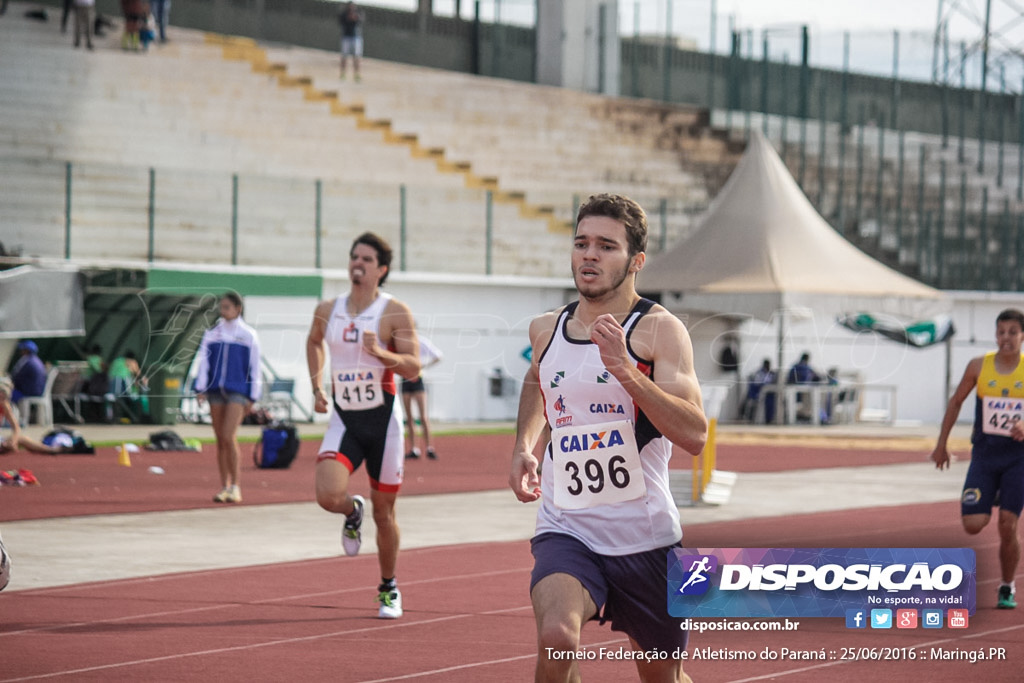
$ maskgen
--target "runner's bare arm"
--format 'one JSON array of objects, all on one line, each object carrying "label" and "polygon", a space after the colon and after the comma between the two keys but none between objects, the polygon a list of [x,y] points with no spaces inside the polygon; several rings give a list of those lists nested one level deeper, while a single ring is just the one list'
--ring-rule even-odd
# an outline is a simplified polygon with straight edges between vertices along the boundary
[{"label": "runner's bare arm", "polygon": [[599,346],[604,365],[622,385],[658,431],[686,452],[694,454],[700,453],[706,441],[708,424],[703,408],[699,384],[693,368],[693,352],[688,332],[680,320],[661,307],[656,307],[641,319],[631,338],[634,350],[642,357],[649,357],[653,362],[653,377],[649,378],[631,362],[626,351],[625,332],[612,315],[601,315],[594,324],[591,339]]},{"label": "runner's bare arm", "polygon": [[955,424],[963,403],[974,389],[981,371],[983,357],[978,357],[971,360],[966,367],[962,378],[956,389],[948,401],[946,410],[941,424],[939,436],[930,457],[937,469],[944,469],[950,466],[950,457],[947,444],[949,436]]},{"label": "runner's bare arm", "polygon": [[15,452],[19,451],[20,433],[20,427],[14,413],[13,405],[7,396],[0,397],[0,425],[6,420],[11,427],[11,433],[10,438],[6,441],[0,437],[0,445],[5,443]]},{"label": "runner's bare arm", "polygon": [[314,408],[316,412],[326,413],[328,408],[329,395],[323,384],[324,369],[326,361],[326,353],[324,344],[327,324],[334,306],[334,301],[323,301],[318,304],[314,314],[306,345],[307,361],[314,398]]},{"label": "runner's bare arm", "polygon": [[540,498],[540,482],[538,472],[539,463],[534,453],[537,444],[547,425],[544,416],[543,396],[539,384],[539,356],[550,339],[557,317],[553,314],[549,313],[535,319],[531,323],[529,331],[532,351],[530,367],[525,376],[520,397],[517,419],[516,441],[514,446],[509,481],[510,488],[521,502],[532,502]]},{"label": "runner's bare arm", "polygon": [[373,332],[363,331],[364,350],[381,360],[385,367],[392,370],[397,374],[411,380],[418,378],[422,371],[419,355],[419,344],[413,317],[409,308],[403,303],[393,299],[388,304],[381,319],[380,329],[381,337],[380,341]]}]

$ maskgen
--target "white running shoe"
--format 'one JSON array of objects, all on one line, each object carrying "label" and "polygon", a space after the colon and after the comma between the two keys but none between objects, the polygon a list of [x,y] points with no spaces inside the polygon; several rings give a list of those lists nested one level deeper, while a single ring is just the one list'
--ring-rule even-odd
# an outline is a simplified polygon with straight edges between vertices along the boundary
[{"label": "white running shoe", "polygon": [[354,556],[358,554],[361,544],[361,527],[363,519],[364,498],[358,495],[353,497],[354,509],[352,513],[347,516],[342,532],[342,544],[345,554],[349,556]]},{"label": "white running shoe", "polygon": [[376,600],[380,603],[378,618],[385,619],[396,619],[402,616],[403,612],[401,592],[396,586],[392,591],[380,591]]},{"label": "white running shoe", "polygon": [[11,566],[11,559],[4,546],[1,537],[0,540],[0,590],[3,590],[8,584],[10,578]]}]

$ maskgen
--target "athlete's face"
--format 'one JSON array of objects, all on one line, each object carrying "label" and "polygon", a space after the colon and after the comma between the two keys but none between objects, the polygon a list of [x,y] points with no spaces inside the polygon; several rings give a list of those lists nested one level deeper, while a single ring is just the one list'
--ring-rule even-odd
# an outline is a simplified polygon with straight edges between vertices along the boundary
[{"label": "athlete's face", "polygon": [[998,321],[996,334],[997,344],[1000,352],[1008,354],[1019,354],[1024,340],[1024,332],[1017,321],[1013,320]]},{"label": "athlete's face", "polygon": [[353,284],[371,283],[376,285],[384,275],[387,266],[379,266],[377,252],[373,247],[360,243],[354,246],[350,254],[349,270],[350,280]]},{"label": "athlete's face", "polygon": [[581,296],[591,299],[597,299],[615,291],[642,266],[644,254],[629,256],[625,225],[621,221],[602,216],[589,216],[582,219],[577,227],[572,254],[572,270],[575,284]]}]

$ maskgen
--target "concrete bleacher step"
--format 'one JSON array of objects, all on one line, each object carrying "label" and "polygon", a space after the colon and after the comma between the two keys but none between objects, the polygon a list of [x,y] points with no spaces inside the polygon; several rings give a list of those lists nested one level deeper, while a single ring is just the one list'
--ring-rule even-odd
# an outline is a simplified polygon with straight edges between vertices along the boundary
[{"label": "concrete bleacher step", "polygon": [[[0,24],[0,175],[7,159],[53,159],[52,165],[19,188],[18,219],[48,225],[49,253],[60,251],[63,229],[63,160],[72,161],[72,241],[75,252],[102,258],[146,253],[150,167],[155,169],[154,258],[224,262],[229,256],[232,176],[239,176],[239,232],[270,249],[239,245],[239,262],[309,262],[313,240],[314,180],[323,180],[324,243],[342,251],[356,226],[376,230],[398,241],[399,187],[409,189],[408,240],[418,268],[446,270],[455,263],[481,273],[486,194],[493,198],[495,273],[565,274],[564,237],[576,197],[602,187],[689,195],[701,182],[681,169],[675,151],[653,149],[642,126],[610,122],[593,113],[605,98],[366,59],[364,83],[338,83],[336,54],[321,51],[271,48],[250,41],[174,29],[171,43],[142,56],[121,53],[113,40],[88,55],[71,51],[61,37],[11,15]],[[195,250],[203,231],[211,234],[212,249]],[[691,114],[679,115],[676,127],[694,126]],[[465,259],[444,250],[467,244]],[[615,168],[636,168],[631,175],[614,178]],[[558,202],[534,193],[530,188],[548,189]],[[132,240],[119,240],[119,230],[136,233]],[[379,193],[366,182],[391,185]],[[507,178],[523,178],[523,186],[510,185]],[[135,78],[143,63],[147,78]]]}]

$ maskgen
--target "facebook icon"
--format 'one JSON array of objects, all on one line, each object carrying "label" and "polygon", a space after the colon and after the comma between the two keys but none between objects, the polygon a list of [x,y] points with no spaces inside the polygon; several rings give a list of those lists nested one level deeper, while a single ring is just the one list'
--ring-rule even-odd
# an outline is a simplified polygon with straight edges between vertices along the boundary
[{"label": "facebook icon", "polygon": [[867,628],[866,610],[850,609],[846,610],[846,627],[860,629]]}]

